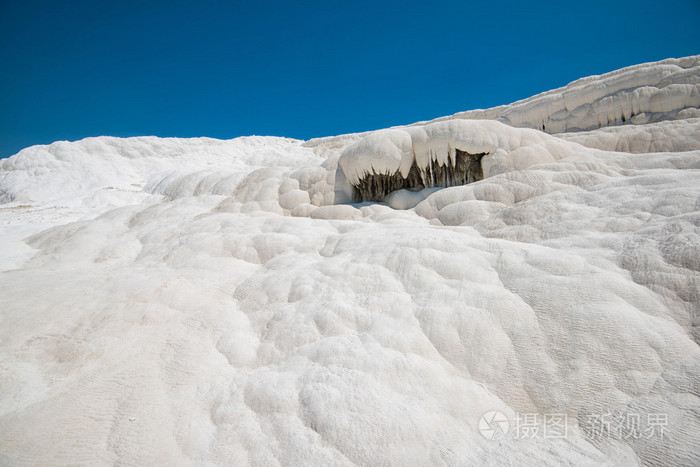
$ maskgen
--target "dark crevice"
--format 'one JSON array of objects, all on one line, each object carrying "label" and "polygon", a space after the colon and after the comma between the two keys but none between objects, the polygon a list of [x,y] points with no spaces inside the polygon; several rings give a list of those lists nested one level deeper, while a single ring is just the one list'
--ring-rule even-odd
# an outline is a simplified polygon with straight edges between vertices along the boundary
[{"label": "dark crevice", "polygon": [[456,149],[456,162],[450,156],[446,164],[440,164],[436,161],[431,159],[429,166],[422,169],[418,167],[415,159],[405,179],[399,171],[393,174],[366,173],[353,188],[353,202],[373,201],[380,202],[391,192],[402,189],[417,191],[425,188],[457,186],[475,182],[483,179],[483,173],[481,165],[481,158],[487,153],[472,154]]}]

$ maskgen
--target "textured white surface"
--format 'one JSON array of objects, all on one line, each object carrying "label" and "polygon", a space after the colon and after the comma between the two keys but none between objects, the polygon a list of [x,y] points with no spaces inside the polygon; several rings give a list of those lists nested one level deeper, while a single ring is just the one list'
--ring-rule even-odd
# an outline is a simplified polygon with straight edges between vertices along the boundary
[{"label": "textured white surface", "polygon": [[506,171],[521,170],[531,165],[555,161],[579,149],[574,145],[567,145],[557,138],[535,130],[516,128],[495,121],[471,120],[450,120],[418,126],[411,126],[374,132],[344,149],[339,159],[339,165],[348,182],[355,184],[367,174],[392,174],[400,171],[405,179],[414,160],[419,169],[428,167],[431,160],[443,165],[455,160],[456,149],[472,154],[487,154],[482,160],[484,176],[488,177]]},{"label": "textured white surface", "polygon": [[676,59],[669,59],[659,62],[635,65],[598,76],[591,76],[577,80],[562,88],[552,90],[512,104],[485,110],[473,110],[438,119],[495,119],[512,126],[538,129],[551,133],[588,130],[627,123],[640,124],[677,119],[696,118],[700,116],[700,55]]},{"label": "textured white surface", "polygon": [[[0,395],[0,465],[182,465],[296,465],[617,464],[698,465],[700,459],[700,120],[688,115],[681,119],[554,136],[497,122],[456,120],[377,132],[361,144],[358,134],[307,142],[255,137],[224,141],[205,139],[101,138],[29,148],[0,164]],[[458,143],[486,149],[484,181],[448,189],[393,193],[385,204],[344,205],[348,179],[379,159],[388,170],[401,170],[405,157],[441,157]],[[514,422],[518,414],[562,414],[567,416],[567,438],[516,439],[514,430],[499,441],[483,438],[478,429],[480,416],[496,409]],[[637,414],[644,423],[649,415],[666,415],[664,437],[593,437],[586,430],[587,417],[607,413]],[[631,84],[698,78],[693,58],[634,68],[650,77],[625,80]],[[580,80],[594,102],[607,77]]]}]

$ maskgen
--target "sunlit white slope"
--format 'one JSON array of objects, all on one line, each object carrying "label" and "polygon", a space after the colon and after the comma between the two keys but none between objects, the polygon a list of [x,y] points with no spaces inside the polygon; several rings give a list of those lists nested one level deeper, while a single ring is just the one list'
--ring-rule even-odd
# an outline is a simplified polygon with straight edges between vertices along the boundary
[{"label": "sunlit white slope", "polygon": [[[276,138],[211,139],[99,138],[28,149],[0,164],[0,236],[0,464],[7,465],[378,465],[699,465],[700,453],[700,120],[682,118],[556,135],[493,121],[448,121],[305,142]],[[405,161],[445,160],[459,149],[483,153],[484,179],[468,185],[390,194],[385,203],[346,204],[350,183],[369,168],[400,174]],[[496,410],[510,421],[505,437],[495,440],[480,427],[481,416]],[[565,436],[546,435],[542,417],[556,414],[564,422]],[[515,424],[536,415],[537,431],[524,432]],[[606,75],[580,82],[601,88]],[[646,64],[637,70],[655,77],[657,68]],[[681,67],[693,58],[657,65]]]},{"label": "sunlit white slope", "polygon": [[639,124],[670,120],[700,117],[700,55],[631,66],[601,75],[588,77],[577,80],[564,87],[542,93],[509,105],[489,109],[463,112],[436,120],[453,119],[494,119],[512,126],[537,129],[551,133],[589,130],[628,123]]}]

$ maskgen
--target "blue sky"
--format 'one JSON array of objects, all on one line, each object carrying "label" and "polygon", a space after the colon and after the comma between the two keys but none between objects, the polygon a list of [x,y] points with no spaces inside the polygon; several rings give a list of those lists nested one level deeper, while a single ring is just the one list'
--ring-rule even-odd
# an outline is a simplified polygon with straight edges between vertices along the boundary
[{"label": "blue sky", "polygon": [[142,135],[231,138],[251,134],[285,136],[303,139],[379,128],[433,118],[465,110],[505,104],[563,85],[579,77],[607,72],[627,65],[700,53],[700,0],[551,2],[495,1],[305,1],[194,2],[178,1],[66,1],[0,0],[0,157],[10,156],[26,146],[103,135],[126,136]]}]

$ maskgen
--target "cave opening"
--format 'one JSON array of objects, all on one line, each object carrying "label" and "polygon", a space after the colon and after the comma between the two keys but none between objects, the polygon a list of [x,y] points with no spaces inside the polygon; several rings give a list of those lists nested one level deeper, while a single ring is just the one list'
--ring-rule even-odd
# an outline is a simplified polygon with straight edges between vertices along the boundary
[{"label": "cave opening", "polygon": [[417,191],[425,188],[459,186],[475,182],[483,179],[483,173],[481,165],[481,160],[486,153],[473,154],[457,149],[455,153],[455,161],[449,156],[446,164],[441,164],[432,158],[427,167],[418,167],[415,158],[405,179],[399,171],[393,174],[365,173],[364,177],[360,179],[357,185],[353,185],[353,202],[359,202],[371,201],[380,202],[391,192],[402,189]]}]

